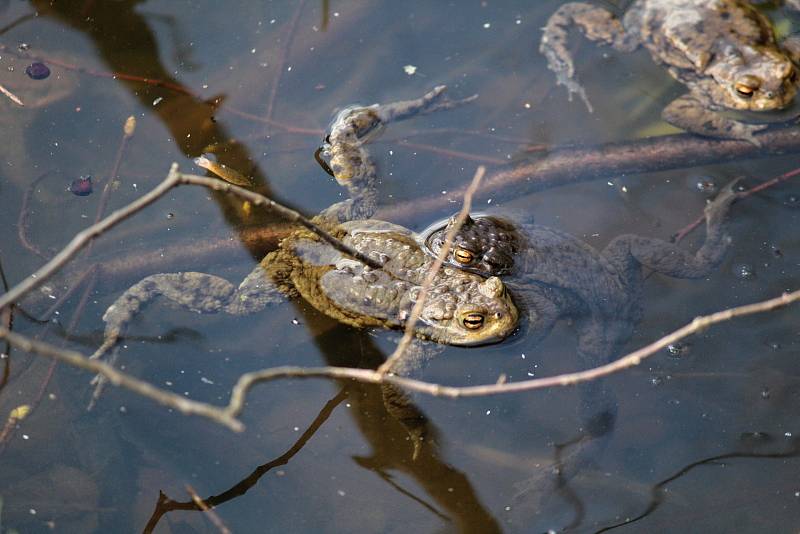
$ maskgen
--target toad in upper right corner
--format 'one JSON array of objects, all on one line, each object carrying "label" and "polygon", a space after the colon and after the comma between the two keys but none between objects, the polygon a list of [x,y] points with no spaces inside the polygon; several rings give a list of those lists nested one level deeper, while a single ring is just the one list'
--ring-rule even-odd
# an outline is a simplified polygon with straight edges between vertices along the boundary
[{"label": "toad in upper right corner", "polygon": [[[685,85],[690,91],[668,104],[661,114],[666,121],[689,132],[705,136],[745,140],[760,146],[754,134],[766,128],[767,124],[745,122],[723,115],[723,110],[756,111],[780,110],[788,107],[794,99],[798,84],[797,65],[800,58],[800,37],[790,36],[778,42],[770,20],[749,3],[741,0],[635,0],[621,18],[603,7],[581,2],[565,3],[551,16],[543,30],[540,49],[547,59],[549,69],[556,73],[558,83],[566,87],[570,95],[579,94],[591,112],[592,108],[585,90],[576,79],[572,54],[567,45],[568,31],[576,26],[588,39],[608,45],[619,51],[631,52],[641,46],[647,49],[655,61],[667,69],[671,76]],[[792,9],[800,7],[799,0],[790,0],[785,3]]]}]

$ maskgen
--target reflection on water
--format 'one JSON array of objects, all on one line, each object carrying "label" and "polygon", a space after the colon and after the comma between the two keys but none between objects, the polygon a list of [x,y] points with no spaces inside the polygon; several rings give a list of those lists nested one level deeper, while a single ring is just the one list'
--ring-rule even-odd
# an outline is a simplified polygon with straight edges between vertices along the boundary
[{"label": "reflection on water", "polygon": [[[599,440],[585,440],[580,391],[566,390],[453,401],[412,396],[413,405],[429,436],[415,461],[406,429],[386,412],[380,388],[347,382],[287,381],[256,388],[243,415],[249,430],[237,436],[201,420],[183,418],[119,390],[108,391],[93,413],[83,410],[90,395],[87,376],[15,350],[0,361],[0,425],[21,404],[35,405],[32,415],[0,432],[0,531],[141,531],[149,521],[155,532],[218,531],[191,503],[185,487],[191,485],[232,531],[390,531],[394,530],[508,532],[627,530],[774,531],[797,523],[795,419],[790,408],[800,391],[796,368],[798,311],[789,309],[721,326],[688,339],[689,350],[666,352],[635,371],[606,378],[602,383],[618,400],[615,425]],[[479,158],[491,163],[537,156],[527,148],[573,143],[597,143],[668,131],[658,114],[682,89],[643,53],[620,55],[584,46],[579,50],[580,70],[594,97],[595,114],[565,98],[536,51],[539,29],[561,2],[469,3],[242,3],[74,0],[67,2],[2,2],[2,83],[23,99],[25,108],[1,101],[0,118],[5,130],[0,171],[0,248],[5,275],[13,284],[43,261],[20,243],[16,224],[23,197],[32,181],[26,236],[46,254],[59,247],[93,218],[101,195],[75,196],[66,189],[79,176],[93,175],[95,192],[104,188],[117,151],[124,119],[133,113],[139,123],[112,189],[109,208],[120,207],[158,183],[173,160],[187,170],[203,152],[251,177],[257,189],[313,214],[337,199],[340,193],[312,158],[331,113],[342,105],[408,98],[444,82],[457,97],[478,93],[481,98],[453,113],[399,125],[376,143],[382,204],[439,197],[468,181]],[[298,302],[252,318],[199,317],[154,306],[131,330],[124,356],[126,371],[196,399],[222,404],[240,373],[277,364],[376,366],[391,348],[390,335],[353,332]],[[593,182],[530,194],[523,186],[477,198],[478,208],[513,211],[580,237],[598,249],[626,231],[665,239],[701,214],[709,190],[700,183],[723,184],[740,175],[748,187],[796,167],[792,157],[640,175],[609,175]],[[800,244],[796,232],[800,186],[790,180],[733,206],[731,254],[719,271],[702,281],[673,280],[653,274],[644,284],[644,318],[625,349],[640,346],[700,314],[796,289]],[[235,239],[254,226],[275,224],[274,217],[205,191],[180,189],[96,244],[96,253],[119,261],[202,247],[211,239]],[[448,384],[490,383],[503,373],[512,381],[577,369],[575,328],[561,324],[538,345],[521,334],[496,347],[448,350],[429,367],[424,378]],[[86,352],[98,344],[102,312],[120,289],[102,282],[81,304],[82,285],[47,328],[15,313],[14,329]],[[240,279],[266,251],[257,240],[246,243],[209,263],[177,266]],[[455,210],[454,205],[402,221],[417,230]],[[46,60],[52,75],[37,81],[24,75],[32,57]],[[742,441],[742,435],[772,436],[772,443]],[[703,237],[692,235],[681,245],[693,251]],[[77,277],[52,284],[55,297]],[[70,274],[88,270],[88,259],[79,259]],[[137,277],[152,273],[145,262]]]}]

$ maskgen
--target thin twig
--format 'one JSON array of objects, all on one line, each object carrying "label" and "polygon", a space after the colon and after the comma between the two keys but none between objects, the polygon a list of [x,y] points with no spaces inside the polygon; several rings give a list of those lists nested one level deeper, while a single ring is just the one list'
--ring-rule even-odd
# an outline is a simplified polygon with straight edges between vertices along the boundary
[{"label": "thin twig", "polygon": [[123,136],[119,145],[111,172],[104,185],[100,200],[98,206],[94,223],[96,223],[103,217],[114,182],[117,179],[124,155],[129,142],[135,132],[136,124],[136,118],[132,115],[126,119],[123,128]]},{"label": "thin twig", "polygon": [[27,235],[28,225],[28,216],[30,212],[29,206],[31,198],[38,185],[49,173],[44,173],[32,181],[24,193],[20,210],[17,222],[18,235],[21,243],[24,247],[44,260],[48,260],[51,258],[37,246],[29,240]]},{"label": "thin twig", "polygon": [[431,285],[449,254],[453,240],[468,216],[471,209],[472,197],[479,186],[485,172],[485,167],[479,165],[464,196],[462,208],[458,214],[454,223],[447,233],[446,238],[434,262],[426,274],[417,299],[413,307],[405,327],[404,335],[397,347],[387,360],[377,369],[377,373],[383,375],[390,371],[393,367],[403,356],[414,336],[414,329],[421,314]]},{"label": "thin twig", "polygon": [[115,211],[107,217],[78,233],[64,249],[34,273],[12,288],[0,298],[0,309],[5,307],[17,301],[24,295],[42,284],[71,259],[92,239],[156,201],[179,183],[179,174],[177,168],[177,164],[173,164],[168,175],[161,183],[148,193],[121,209]]},{"label": "thin twig", "polygon": [[18,97],[12,92],[0,83],[0,93],[1,93],[20,106],[25,106],[22,100]]},{"label": "thin twig", "polygon": [[77,351],[62,349],[48,343],[34,340],[0,327],[0,339],[6,339],[14,346],[23,351],[36,353],[103,376],[115,385],[123,387],[152,400],[186,414],[200,415],[236,431],[241,431],[245,428],[241,422],[228,415],[229,409],[222,410],[205,403],[191,400],[180,395],[162,390],[146,382],[126,374],[103,362],[90,359]]},{"label": "thin twig", "polygon": [[297,223],[312,231],[337,250],[375,269],[381,269],[383,264],[346,245],[323,229],[296,211],[286,207],[260,194],[215,178],[179,173],[176,181],[181,184],[187,184],[200,185],[215,190],[233,194],[251,202],[255,206],[264,206],[292,222]]},{"label": "thin twig", "polygon": [[452,387],[391,375],[382,375],[376,371],[336,367],[305,368],[286,366],[248,373],[241,377],[233,390],[228,410],[231,415],[238,414],[242,407],[247,390],[256,383],[286,377],[324,377],[349,378],[368,383],[388,383],[418,392],[440,397],[454,398],[493,395],[572,385],[597,379],[637,365],[663,348],[712,325],[738,317],[770,311],[800,301],[800,290],[768,300],[728,309],[694,319],[691,323],[652,343],[605,365],[578,372],[516,382],[462,387]]},{"label": "thin twig", "polygon": [[287,29],[286,44],[282,49],[277,64],[277,73],[274,81],[271,87],[266,109],[266,120],[269,121],[273,119],[274,106],[276,99],[278,90],[293,43],[300,17],[305,7],[306,0],[302,0],[297,6]]},{"label": "thin twig", "polygon": [[[737,193],[737,201],[774,186],[795,176],[800,175],[800,167],[764,182],[745,191]],[[691,223],[679,231],[672,237],[672,241],[676,243],[679,242],[700,225],[705,219],[705,214],[701,215]]]},{"label": "thin twig", "polygon": [[768,300],[725,310],[709,315],[695,318],[691,323],[656,341],[609,364],[578,372],[516,382],[460,387],[446,386],[365,369],[334,367],[303,368],[290,366],[276,367],[243,374],[234,386],[227,406],[221,409],[205,403],[189,400],[182,396],[162,390],[148,383],[128,375],[101,361],[92,360],[77,351],[65,350],[43,342],[33,340],[0,327],[0,339],[6,339],[14,346],[24,351],[37,353],[104,376],[113,384],[123,387],[182,413],[202,416],[236,431],[242,431],[244,426],[236,417],[242,412],[248,392],[255,384],[282,378],[307,378],[322,377],[352,379],[365,383],[382,384],[386,383],[438,397],[456,398],[493,395],[572,385],[597,379],[640,364],[644,360],[670,344],[711,326],[734,318],[773,310],[800,301],[800,290]]},{"label": "thin twig", "polygon": [[203,511],[206,515],[206,516],[222,534],[231,534],[231,532],[213,509],[209,507],[189,484],[186,484],[186,489],[195,505]]}]

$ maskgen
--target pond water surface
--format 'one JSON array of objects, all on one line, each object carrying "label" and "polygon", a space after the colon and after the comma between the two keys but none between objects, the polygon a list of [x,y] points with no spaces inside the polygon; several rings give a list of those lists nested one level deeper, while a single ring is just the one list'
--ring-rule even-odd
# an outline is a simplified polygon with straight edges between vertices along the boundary
[{"label": "pond water surface", "polygon": [[[201,418],[182,416],[123,389],[108,388],[90,412],[90,374],[14,348],[0,363],[0,425],[18,405],[35,407],[28,417],[3,429],[0,441],[0,532],[219,532],[222,528],[202,512],[156,505],[191,501],[189,488],[213,504],[218,521],[234,532],[402,532],[791,531],[800,521],[799,399],[800,311],[790,308],[718,325],[636,367],[602,380],[618,402],[617,419],[599,446],[580,451],[579,391],[570,388],[455,400],[413,396],[431,424],[431,439],[416,460],[404,429],[386,413],[379,387],[334,380],[282,380],[253,389],[241,418],[247,430],[237,434]],[[25,101],[25,108],[2,98],[3,156],[0,172],[0,260],[8,282],[15,285],[94,220],[119,154],[122,162],[107,194],[108,212],[135,200],[162,180],[172,162],[198,173],[191,160],[213,145],[224,147],[218,159],[253,177],[255,189],[311,215],[340,199],[343,193],[312,158],[334,111],[346,105],[416,98],[443,83],[455,99],[479,94],[468,106],[391,125],[370,148],[380,168],[380,205],[403,208],[393,221],[419,230],[461,206],[457,194],[481,163],[489,167],[536,157],[542,145],[595,144],[677,132],[659,118],[662,107],[685,90],[641,52],[623,55],[574,39],[581,75],[596,109],[591,115],[579,101],[569,102],[537,50],[541,27],[560,2],[255,2],[86,0],[62,2],[1,2],[0,82]],[[40,316],[70,285],[81,283],[45,325],[16,312],[13,331],[88,354],[102,341],[102,313],[122,290],[145,275],[168,270],[195,270],[240,280],[286,231],[281,219],[201,188],[181,187],[99,239],[88,256],[80,256],[23,307]],[[224,404],[241,373],[277,365],[376,367],[394,348],[396,333],[359,331],[336,323],[299,300],[250,317],[203,316],[155,305],[133,323],[117,362],[126,372],[195,400]],[[578,184],[532,192],[522,183],[476,196],[476,208],[516,213],[573,234],[600,248],[622,232],[667,238],[700,215],[710,193],[698,183],[723,184],[740,175],[748,187],[798,167],[797,157],[787,156],[646,174],[608,174]],[[719,270],[704,280],[677,280],[653,274],[645,283],[644,317],[625,349],[637,349],[699,315],[797,290],[800,268],[800,184],[790,181],[736,204],[731,215],[732,250]],[[501,344],[478,348],[449,348],[423,371],[424,380],[451,385],[493,384],[502,373],[512,381],[576,370],[575,330],[565,322],[536,345],[521,331]],[[35,57],[50,67],[50,77],[34,81],[24,74]],[[80,197],[68,189],[81,176],[93,176],[93,193]],[[123,125],[129,115],[137,118],[136,132],[122,149]],[[413,209],[417,200],[443,198],[434,209]],[[584,457],[558,478],[558,467],[578,453]],[[690,250],[703,241],[701,231],[682,242]],[[96,261],[108,268],[96,278],[89,267]],[[775,9],[770,15],[785,24],[787,14]]]}]

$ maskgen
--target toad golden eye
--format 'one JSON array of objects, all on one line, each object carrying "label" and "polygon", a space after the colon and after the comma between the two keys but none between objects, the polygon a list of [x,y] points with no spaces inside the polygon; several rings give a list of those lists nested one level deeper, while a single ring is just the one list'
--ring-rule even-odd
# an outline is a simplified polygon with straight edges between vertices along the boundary
[{"label": "toad golden eye", "polygon": [[485,319],[483,314],[474,312],[465,315],[463,319],[463,323],[464,327],[470,330],[475,330],[479,329],[483,326]]},{"label": "toad golden eye", "polygon": [[454,251],[454,257],[457,262],[461,264],[467,264],[471,263],[474,259],[474,254],[470,251],[461,247],[457,247]]},{"label": "toad golden eye", "polygon": [[754,91],[753,89],[743,85],[737,84],[735,88],[738,95],[744,98],[748,98],[752,97]]},{"label": "toad golden eye", "polygon": [[737,81],[734,87],[737,94],[743,98],[751,98],[756,90],[760,87],[760,81],[756,76],[748,75]]}]

